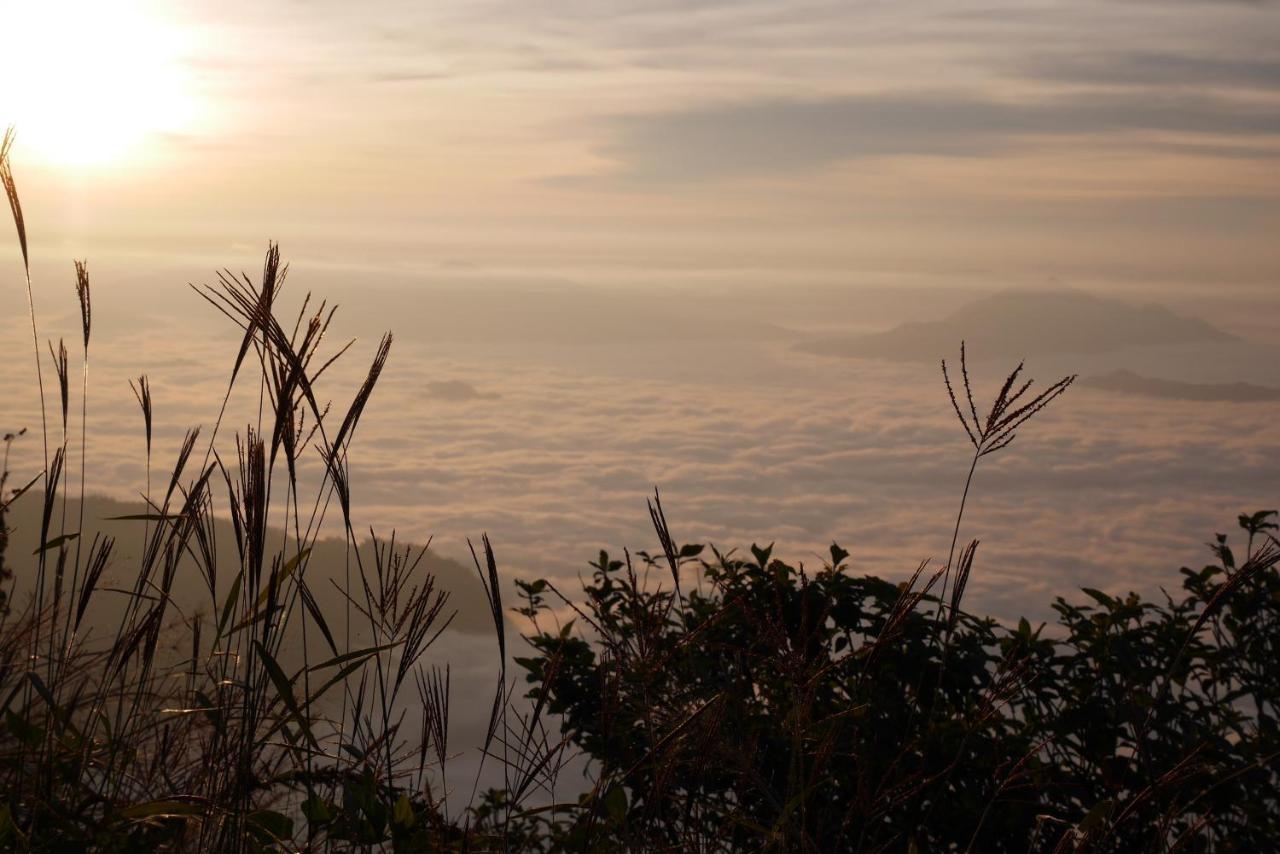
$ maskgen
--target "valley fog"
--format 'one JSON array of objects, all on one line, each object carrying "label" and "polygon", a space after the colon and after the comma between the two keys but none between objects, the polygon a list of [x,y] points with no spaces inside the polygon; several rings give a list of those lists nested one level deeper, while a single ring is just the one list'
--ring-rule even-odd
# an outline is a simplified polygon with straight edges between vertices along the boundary
[{"label": "valley fog", "polygon": [[[899,580],[925,559],[943,563],[968,461],[969,445],[945,395],[938,359],[955,360],[966,338],[981,408],[1021,356],[1041,387],[1070,372],[1082,379],[1010,448],[980,465],[962,536],[983,540],[969,593],[972,608],[1007,619],[1049,617],[1052,598],[1084,587],[1149,593],[1178,582],[1177,567],[1201,564],[1212,532],[1229,530],[1237,514],[1272,506],[1280,447],[1273,428],[1277,404],[1264,393],[1278,385],[1271,323],[1277,306],[1244,294],[1220,302],[1217,316],[1193,299],[1157,301],[1141,291],[1114,298],[1053,284],[1021,290],[923,283],[795,289],[707,288],[678,299],[665,288],[593,288],[562,281],[512,283],[459,276],[369,284],[303,263],[288,278],[281,305],[297,307],[308,289],[340,305],[328,342],[334,351],[354,335],[358,340],[320,387],[338,405],[357,387],[382,327],[396,333],[390,361],[352,447],[355,527],[425,543],[443,557],[469,560],[466,538],[489,532],[505,578],[546,576],[570,584],[597,552],[656,548],[644,501],[658,487],[677,539],[730,549],[775,542],[779,554],[816,564],[834,539],[852,552],[855,570]],[[145,486],[141,419],[126,380],[147,372],[156,398],[156,476],[168,466],[187,427],[212,424],[238,342],[238,330],[189,290],[175,271],[166,285],[101,284],[90,381],[90,493],[135,500]],[[6,430],[40,426],[32,366],[15,292],[5,294]],[[1095,318],[1120,317],[1118,334],[1144,343],[1114,346],[1082,320],[1047,352],[1036,352],[1037,329],[1051,329],[1064,310]],[[813,344],[888,339],[898,350],[872,356],[822,355]],[[72,332],[71,300],[46,297],[48,336]],[[256,388],[235,397],[222,443],[255,412]],[[39,439],[28,436],[14,447],[15,481],[34,471]],[[1127,386],[1106,385],[1114,371],[1128,372]],[[1263,392],[1236,400],[1232,383]]]}]

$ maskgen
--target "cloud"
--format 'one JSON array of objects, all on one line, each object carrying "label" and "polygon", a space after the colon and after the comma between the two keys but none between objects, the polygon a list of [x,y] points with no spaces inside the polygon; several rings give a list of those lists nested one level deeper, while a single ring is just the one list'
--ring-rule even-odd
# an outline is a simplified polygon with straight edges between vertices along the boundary
[{"label": "cloud", "polygon": [[1024,75],[1061,83],[1083,83],[1108,87],[1130,86],[1223,87],[1237,87],[1275,91],[1280,88],[1280,58],[1225,58],[1218,56],[1149,52],[1119,52],[1090,55],[1041,56],[1022,64],[1019,71]]},{"label": "cloud", "polygon": [[1243,137],[1268,137],[1280,134],[1280,113],[1266,105],[1257,106],[1201,94],[1061,96],[1021,102],[993,100],[979,95],[950,95],[939,93],[891,93],[808,100],[759,100],[700,106],[681,110],[613,117],[604,123],[611,136],[598,153],[619,165],[612,177],[638,181],[690,181],[811,170],[856,158],[905,155],[986,155],[1045,139],[1148,132]]},{"label": "cloud", "polygon": [[[575,337],[547,334],[563,328],[559,299],[522,301],[524,323],[487,330],[482,309],[507,298],[500,288],[476,286],[437,304],[431,293],[325,290],[341,304],[362,303],[383,318],[396,311],[397,343],[351,449],[354,524],[417,543],[434,533],[433,553],[470,561],[465,540],[490,533],[504,579],[548,576],[569,585],[599,549],[652,549],[655,543],[643,500],[658,485],[677,539],[737,548],[777,540],[779,554],[810,563],[834,539],[854,552],[856,569],[899,580],[923,558],[945,556],[965,466],[966,439],[950,411],[935,363],[853,361],[794,354],[786,342],[751,334],[699,336],[697,328],[752,329],[742,318],[770,316],[795,293],[761,304],[739,291],[677,303],[646,289],[647,299],[682,317],[684,336],[611,335],[632,300],[604,291],[577,291],[578,313],[598,320]],[[1245,511],[1273,505],[1280,450],[1268,407],[1239,407],[1225,423],[1217,409],[1199,402],[1132,397],[1074,388],[1007,451],[983,462],[963,533],[984,540],[972,607],[998,609],[1001,616],[1047,616],[1050,597],[1082,585],[1148,591],[1176,581],[1176,567],[1200,560],[1205,539]],[[107,300],[93,368],[90,402],[90,489],[134,499],[147,482],[139,418],[125,380],[144,370],[151,376],[158,414],[154,476],[159,483],[187,425],[212,425],[237,339],[229,323],[222,336],[203,313],[146,332],[123,320],[113,328]],[[39,404],[18,316],[0,325],[0,363],[18,366],[0,376],[0,398],[7,401],[4,429],[39,424]],[[365,340],[325,375],[316,393],[339,408],[361,381],[371,343]],[[501,405],[448,405],[424,392],[428,383],[450,380],[501,395]],[[1068,370],[1103,374],[1110,353],[1077,363],[1077,357],[1033,357],[1028,368],[1040,380]],[[233,430],[257,417],[257,385],[232,398],[220,442],[233,443]],[[846,302],[809,310],[829,328],[866,320],[853,291]],[[37,436],[15,446],[15,481],[31,478],[41,452]],[[983,398],[997,387],[1007,365],[971,364]],[[946,311],[919,297],[902,303],[923,319]],[[422,331],[413,324],[417,313],[438,315],[436,324]],[[318,467],[308,454],[301,476],[314,479]],[[1207,360],[1184,346],[1180,364]],[[71,315],[41,328],[75,328]],[[1178,369],[1163,356],[1155,374]],[[934,352],[959,345],[950,336]],[[1263,373],[1275,361],[1254,360]],[[459,584],[472,580],[454,566]]]}]

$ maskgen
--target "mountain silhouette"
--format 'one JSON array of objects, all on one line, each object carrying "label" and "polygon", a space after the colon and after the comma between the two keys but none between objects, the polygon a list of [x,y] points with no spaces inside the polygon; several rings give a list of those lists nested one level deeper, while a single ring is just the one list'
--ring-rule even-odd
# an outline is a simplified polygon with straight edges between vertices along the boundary
[{"label": "mountain silhouette", "polygon": [[1149,377],[1127,370],[1121,369],[1099,376],[1083,378],[1082,385],[1106,391],[1146,397],[1175,400],[1210,402],[1257,402],[1280,401],[1280,389],[1243,382],[1209,383],[1199,383]]},{"label": "mountain silhouette", "polygon": [[[126,599],[112,590],[133,587],[144,530],[143,521],[118,518],[141,513],[146,507],[91,494],[86,501],[84,547],[100,534],[116,539],[114,554],[86,617],[86,625],[113,626]],[[449,626],[452,630],[479,637],[493,634],[492,616],[474,568],[427,550],[418,569],[422,576],[434,575],[437,587],[450,594],[446,614],[457,612]],[[218,591],[212,600],[191,557],[181,557],[172,594],[176,606],[191,614],[215,612],[240,567],[234,533],[229,520],[218,518],[214,525],[214,550],[218,565]],[[335,633],[341,637],[345,627],[346,603],[340,590],[354,556],[341,539],[321,538],[313,546],[306,571],[308,585]],[[6,519],[11,535],[5,561],[17,576],[22,595],[30,594],[37,560],[33,553],[39,542],[43,495],[33,490],[14,502]],[[79,517],[79,499],[69,497],[65,512],[71,526]],[[371,573],[374,562],[371,544],[366,541],[359,544],[360,555]],[[283,532],[273,527],[267,541],[276,545],[283,542]],[[60,534],[59,518],[54,518],[51,537]],[[55,515],[60,516],[61,502],[59,498]],[[397,544],[402,552],[406,544]]]},{"label": "mountain silhouette", "polygon": [[969,303],[942,320],[906,322],[884,332],[817,340],[796,345],[802,351],[827,356],[897,360],[933,360],[952,349],[957,341],[968,340],[975,357],[1020,358],[1024,356],[1097,354],[1137,347],[1236,340],[1232,336],[1199,319],[1183,316],[1157,304],[1140,305],[1072,290],[1050,291],[1007,291]]}]

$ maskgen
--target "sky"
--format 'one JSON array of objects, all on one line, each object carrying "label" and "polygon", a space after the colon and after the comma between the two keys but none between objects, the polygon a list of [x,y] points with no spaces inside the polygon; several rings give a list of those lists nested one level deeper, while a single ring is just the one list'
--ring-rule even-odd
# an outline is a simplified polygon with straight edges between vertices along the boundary
[{"label": "sky", "polygon": [[[967,336],[972,352],[999,353],[979,370],[993,388],[1018,356],[1042,379],[1080,372],[1084,380],[979,482],[991,490],[970,511],[989,571],[973,581],[974,602],[1003,616],[1047,612],[1048,598],[1082,584],[1153,591],[1240,513],[1274,505],[1280,446],[1274,437],[1280,296],[1280,6],[1265,2],[465,2],[5,2],[11,48],[0,54],[0,121],[17,124],[13,160],[31,237],[42,336],[76,336],[69,259],[87,257],[94,277],[97,358],[90,401],[96,492],[128,500],[145,476],[129,379],[147,371],[156,389],[161,456],[192,426],[213,420],[235,332],[186,288],[221,267],[257,270],[267,239],[279,240],[291,265],[291,300],[310,290],[343,304],[337,328],[361,339],[332,393],[344,397],[383,328],[398,334],[390,370],[370,413],[368,448],[355,450],[366,524],[391,525],[462,557],[468,537],[489,530],[514,574],[572,577],[599,548],[651,547],[643,498],[659,486],[686,536],[738,547],[776,539],[802,559],[837,539],[890,577],[944,551],[966,459],[936,368]],[[0,307],[6,430],[38,423],[17,247],[5,242]],[[1039,346],[1062,331],[1111,329],[1150,346]],[[915,348],[872,359],[859,335],[884,333]],[[1010,296],[1063,291],[1068,303],[1020,305]],[[1202,341],[1168,336],[1207,323]]]},{"label": "sky", "polygon": [[1280,265],[1280,9],[1268,2],[717,2],[266,2],[8,2],[5,17],[23,37],[0,61],[0,105],[11,105],[20,138],[15,152],[41,244],[104,258],[216,259],[274,237],[298,260],[336,267],[418,273],[463,269],[522,276],[566,276],[595,283],[845,282],[855,275],[985,276],[1002,284],[1049,280],[1187,290],[1269,288]]}]

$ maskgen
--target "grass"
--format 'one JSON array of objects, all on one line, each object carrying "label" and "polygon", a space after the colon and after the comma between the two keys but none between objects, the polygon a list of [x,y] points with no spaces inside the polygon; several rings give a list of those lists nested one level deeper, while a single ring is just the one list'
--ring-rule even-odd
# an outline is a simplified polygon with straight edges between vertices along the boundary
[{"label": "grass", "polygon": [[[29,481],[10,482],[9,449],[26,431],[5,434],[0,505],[0,843],[17,850],[795,850],[1030,850],[1224,848],[1280,830],[1276,792],[1280,555],[1268,512],[1240,518],[1249,538],[1239,566],[1224,537],[1215,544],[1218,565],[1185,575],[1186,598],[1161,606],[1087,590],[1091,605],[1059,603],[1059,637],[970,616],[961,607],[979,544],[959,542],[978,461],[1005,448],[1026,423],[1066,391],[1074,376],[1035,392],[1015,368],[980,418],[962,345],[959,383],[942,363],[948,398],[973,448],[947,562],[898,585],[850,573],[840,547],[813,573],[753,546],[747,559],[676,541],[656,493],[649,509],[661,550],[615,559],[602,552],[579,596],[544,580],[516,582],[522,600],[511,610],[487,535],[471,551],[493,626],[499,675],[479,750],[480,771],[462,781],[450,770],[451,670],[426,659],[456,613],[418,550],[373,533],[361,544],[353,521],[350,458],[360,422],[391,356],[392,335],[380,339],[366,373],[343,406],[323,397],[320,382],[352,343],[330,344],[335,309],[307,294],[296,317],[280,310],[288,269],[272,244],[257,279],[224,270],[195,293],[241,331],[214,425],[188,431],[171,466],[152,460],[154,417],[148,377],[130,383],[139,407],[147,467],[144,510],[114,520],[135,525],[136,558],[85,524],[93,292],[87,263],[74,264],[81,346],[41,341],[22,208],[8,156],[11,132],[0,147],[0,169],[21,248],[41,408],[42,469]],[[38,502],[39,542],[32,556],[11,554],[7,522],[17,501]],[[314,572],[322,532],[337,524],[346,545],[339,579]],[[533,655],[516,659],[529,691],[520,693],[507,634],[509,609],[523,620]],[[178,576],[198,578],[198,605],[178,601]],[[73,377],[73,359],[81,360],[78,424]],[[485,765],[502,776],[498,788],[483,787]],[[77,455],[80,475],[75,496],[67,473]],[[130,579],[127,586],[105,586],[108,571]]]}]

